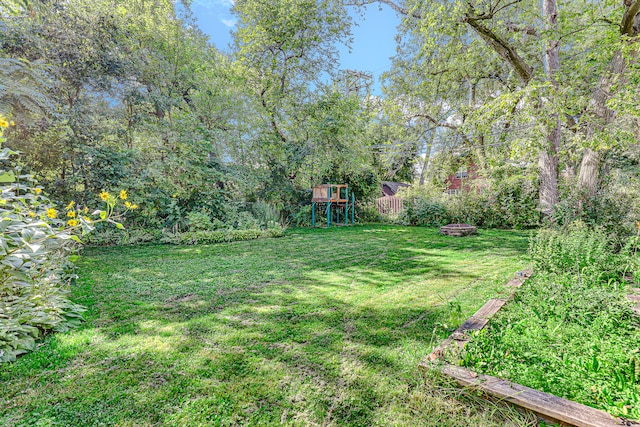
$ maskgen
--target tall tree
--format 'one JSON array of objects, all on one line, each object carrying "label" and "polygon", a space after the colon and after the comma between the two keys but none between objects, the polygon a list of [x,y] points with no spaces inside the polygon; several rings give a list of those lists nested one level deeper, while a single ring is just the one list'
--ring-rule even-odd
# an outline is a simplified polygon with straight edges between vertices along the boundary
[{"label": "tall tree", "polygon": [[[607,149],[602,134],[620,134],[619,130],[612,126],[617,115],[608,105],[615,91],[620,91],[630,54],[622,55],[623,51],[634,51],[638,27],[633,25],[640,7],[637,1],[616,2],[608,1],[597,3],[584,1],[565,3],[559,13],[555,2],[543,2],[543,14],[545,19],[541,21],[537,2],[521,0],[513,1],[457,1],[425,4],[417,1],[396,2],[392,0],[380,0],[420,27],[423,35],[423,49],[430,54],[449,50],[449,40],[455,37],[472,38],[484,41],[484,47],[509,68],[518,81],[518,86],[508,93],[502,92],[498,97],[503,107],[515,100],[516,108],[522,108],[521,102],[526,98],[530,103],[527,114],[520,114],[521,119],[535,117],[542,127],[546,144],[538,148],[541,174],[541,207],[548,211],[557,201],[557,154],[561,133],[558,127],[558,118],[566,129],[575,131],[577,136],[571,136],[572,141],[580,142],[583,154],[578,182],[580,189],[590,195],[596,192],[601,151]],[[563,55],[570,59],[562,66],[560,60]],[[543,48],[545,61],[541,63],[539,52]],[[508,115],[512,107],[502,109]],[[359,3],[373,3],[377,1],[365,1]],[[531,97],[535,92],[537,100]]]}]

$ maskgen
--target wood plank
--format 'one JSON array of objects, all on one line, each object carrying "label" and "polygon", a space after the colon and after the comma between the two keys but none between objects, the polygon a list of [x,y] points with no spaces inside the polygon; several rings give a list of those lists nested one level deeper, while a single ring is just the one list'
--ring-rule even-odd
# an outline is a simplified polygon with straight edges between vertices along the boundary
[{"label": "wood plank", "polygon": [[493,298],[488,301],[471,317],[482,318],[490,318],[498,311],[502,308],[506,302],[505,299]]},{"label": "wood plank", "polygon": [[514,288],[518,288],[524,283],[524,279],[520,277],[516,277],[507,282],[505,286]]},{"label": "wood plank", "polygon": [[442,372],[456,381],[459,385],[478,388],[488,395],[502,399],[529,410],[549,420],[555,420],[579,427],[597,427],[620,426],[625,425],[624,421],[613,417],[607,413],[572,401],[491,376],[478,374],[464,368],[446,364],[442,368]]},{"label": "wood plank", "polygon": [[434,361],[441,357],[451,344],[455,341],[461,349],[469,339],[468,331],[475,331],[483,329],[488,322],[488,319],[496,313],[506,302],[506,300],[494,298],[488,301],[472,316],[468,319],[445,340],[439,345],[426,357],[425,361]]}]

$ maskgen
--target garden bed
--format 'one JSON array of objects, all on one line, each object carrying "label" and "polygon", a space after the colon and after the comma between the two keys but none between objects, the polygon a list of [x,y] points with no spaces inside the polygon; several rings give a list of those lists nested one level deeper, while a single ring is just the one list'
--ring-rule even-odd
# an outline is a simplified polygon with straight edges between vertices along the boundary
[{"label": "garden bed", "polygon": [[461,364],[482,373],[496,376],[609,412],[614,416],[640,420],[640,318],[626,299],[623,290],[587,287],[571,276],[542,276],[534,279],[520,290],[516,299],[495,317],[487,329],[474,335],[460,356]]},{"label": "garden bed", "polygon": [[[495,398],[509,402],[528,411],[535,413],[546,422],[583,427],[595,427],[629,425],[636,423],[625,418],[616,419],[606,412],[516,383],[496,377],[477,373],[469,369],[455,365],[453,361],[464,355],[467,343],[488,324],[490,319],[504,307],[508,299],[491,299],[444,341],[432,351],[419,366],[424,369],[436,369],[454,380],[459,386],[476,388],[491,398]],[[506,285],[513,288],[519,288],[531,272],[526,272],[509,281]]]}]

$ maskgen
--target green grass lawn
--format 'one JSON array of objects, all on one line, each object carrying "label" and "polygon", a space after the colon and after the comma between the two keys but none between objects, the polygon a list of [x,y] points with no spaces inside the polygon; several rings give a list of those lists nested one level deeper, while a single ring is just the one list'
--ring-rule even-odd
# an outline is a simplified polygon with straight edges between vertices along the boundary
[{"label": "green grass lawn", "polygon": [[290,230],[284,238],[190,247],[159,246],[121,247],[87,250],[79,266],[80,279],[74,290],[74,300],[87,306],[86,322],[80,330],[49,336],[37,350],[12,364],[0,365],[0,426],[279,425],[519,425],[524,419],[493,406],[477,407],[472,396],[450,389],[433,387],[434,378],[427,377],[415,366],[432,348],[489,298],[504,292],[502,284],[522,265],[520,259],[529,241],[527,232],[483,231],[477,236],[462,238],[440,236],[435,229],[388,226],[361,226],[346,228]]}]

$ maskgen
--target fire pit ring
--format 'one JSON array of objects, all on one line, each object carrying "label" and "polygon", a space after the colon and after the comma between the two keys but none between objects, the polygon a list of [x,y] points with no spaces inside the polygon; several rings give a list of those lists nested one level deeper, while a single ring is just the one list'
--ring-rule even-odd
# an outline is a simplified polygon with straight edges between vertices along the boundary
[{"label": "fire pit ring", "polygon": [[473,234],[477,234],[477,227],[467,224],[449,224],[440,228],[440,233],[445,235],[452,236],[465,236]]}]

